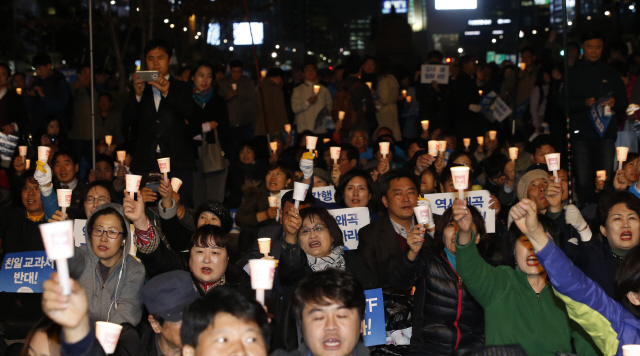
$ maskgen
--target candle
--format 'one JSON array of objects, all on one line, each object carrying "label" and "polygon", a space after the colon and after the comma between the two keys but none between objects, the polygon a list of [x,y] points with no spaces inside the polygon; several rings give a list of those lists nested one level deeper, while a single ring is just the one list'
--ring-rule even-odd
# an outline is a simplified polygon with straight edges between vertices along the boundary
[{"label": "candle", "polygon": [[405,99],[407,96],[407,90],[402,90],[402,95]]},{"label": "candle", "polygon": [[518,155],[519,151],[518,147],[510,147],[509,150],[509,155],[511,160],[514,161],[518,158]]},{"label": "candle", "polygon": [[369,88],[371,91],[372,87],[372,82],[366,82],[366,84]]},{"label": "candle", "polygon": [[406,99],[407,103],[411,103],[412,97],[411,96],[407,96]]},{"label": "candle", "polygon": [[427,131],[429,127],[429,120],[422,120],[421,123],[423,131]]},{"label": "candle", "polygon": [[317,95],[320,89],[320,85],[314,85],[313,87],[313,91],[315,95]]}]

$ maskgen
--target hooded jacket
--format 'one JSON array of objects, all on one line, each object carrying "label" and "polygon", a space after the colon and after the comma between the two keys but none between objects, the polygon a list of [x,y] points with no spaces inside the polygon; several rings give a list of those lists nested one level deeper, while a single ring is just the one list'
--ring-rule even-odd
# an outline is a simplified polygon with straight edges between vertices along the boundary
[{"label": "hooded jacket", "polygon": [[129,323],[135,326],[140,322],[143,309],[143,304],[141,296],[141,290],[144,283],[145,275],[144,266],[128,253],[131,243],[130,221],[124,216],[122,205],[110,203],[98,206],[87,220],[86,231],[90,231],[89,223],[95,214],[103,210],[111,208],[117,212],[125,221],[125,240],[123,259],[111,267],[106,281],[102,280],[98,263],[99,259],[92,250],[90,233],[87,239],[87,244],[76,248],[74,257],[69,260],[69,266],[70,276],[78,281],[86,289],[89,305],[89,317],[95,321],[107,321],[118,324]]},{"label": "hooded jacket", "polygon": [[619,303],[606,294],[604,290],[595,282],[591,280],[577,267],[571,262],[558,246],[549,241],[546,246],[536,253],[538,259],[547,272],[556,295],[566,303],[567,311],[570,317],[584,328],[605,356],[618,355],[623,355],[622,346],[628,344],[640,344],[640,321]]}]

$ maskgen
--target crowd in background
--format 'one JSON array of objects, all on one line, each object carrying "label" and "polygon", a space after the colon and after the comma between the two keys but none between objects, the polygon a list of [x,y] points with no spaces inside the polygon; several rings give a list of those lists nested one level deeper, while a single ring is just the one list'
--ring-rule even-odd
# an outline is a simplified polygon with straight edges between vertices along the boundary
[{"label": "crowd in background", "polygon": [[[123,326],[115,355],[476,355],[492,353],[516,355],[622,355],[622,345],[640,343],[640,251],[640,204],[638,139],[633,129],[637,114],[626,111],[629,104],[640,103],[640,53],[627,53],[626,47],[605,43],[601,33],[589,32],[567,48],[568,72],[550,54],[557,41],[553,32],[544,48],[521,47],[520,62],[484,63],[469,53],[447,64],[439,51],[430,52],[425,63],[449,66],[448,84],[421,81],[422,72],[394,66],[387,58],[349,56],[332,70],[308,62],[287,72],[275,67],[257,74],[238,59],[225,65],[202,62],[171,69],[172,44],[162,39],[152,40],[144,47],[145,70],[158,73],[152,81],[142,72],[132,73],[126,97],[110,92],[109,75],[80,65],[75,83],[69,84],[45,52],[33,56],[34,77],[0,64],[0,127],[4,135],[18,136],[17,146],[28,146],[27,153],[4,157],[0,174],[0,254],[45,250],[38,225],[69,219],[85,219],[86,242],[68,263],[73,293],[63,296],[57,273],[44,283],[44,294],[0,293],[0,320],[4,325],[4,339],[23,341],[0,346],[0,354],[80,356],[104,353],[94,335],[94,321],[109,321]],[[495,228],[490,231],[482,212],[459,198],[424,225],[415,220],[413,208],[424,203],[434,209],[429,193],[457,193],[451,168],[469,167],[468,191],[488,190],[487,207],[495,213]],[[380,288],[385,292],[387,345],[365,348],[360,337],[365,307],[364,290]],[[262,258],[257,238],[271,238],[271,254],[278,262],[273,288],[260,306],[251,287],[248,260]],[[367,208],[370,224],[359,229],[357,250],[345,248],[345,238],[330,209]],[[480,104],[494,95],[514,109],[504,122],[491,117]],[[170,158],[170,177],[181,180],[179,188],[164,180],[157,163],[158,158]],[[71,206],[63,213],[55,194],[58,189],[72,189]],[[333,186],[335,191],[332,203],[313,197],[312,189]],[[132,195],[126,190],[126,174],[142,175],[139,191]],[[560,153],[561,169],[551,173],[544,155]],[[294,199],[293,182],[307,183],[310,188],[303,200]],[[625,161],[617,166],[616,146],[630,149]],[[51,148],[47,162],[38,161],[38,145]],[[592,113],[600,108],[609,121],[594,121]],[[428,148],[431,141],[440,141],[438,153]],[[309,153],[307,137],[319,138]],[[332,157],[330,147],[340,147],[339,157]],[[91,121],[92,96],[95,100],[95,120]],[[388,153],[381,152],[381,142],[389,145]]]}]

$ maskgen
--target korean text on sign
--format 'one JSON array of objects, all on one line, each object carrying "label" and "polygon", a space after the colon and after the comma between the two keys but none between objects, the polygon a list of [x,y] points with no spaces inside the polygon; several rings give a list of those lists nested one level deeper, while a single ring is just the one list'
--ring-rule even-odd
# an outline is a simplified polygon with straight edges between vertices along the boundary
[{"label": "korean text on sign", "polygon": [[363,333],[364,345],[368,347],[370,346],[386,344],[386,335],[385,322],[384,305],[382,289],[375,289],[371,290],[365,290],[365,323]]},{"label": "korean text on sign", "polygon": [[47,258],[45,251],[31,251],[17,253],[7,254],[0,270],[0,292],[9,292],[43,293],[42,284],[51,274],[54,270],[52,261]]},{"label": "korean text on sign", "polygon": [[431,83],[435,80],[439,84],[449,84],[449,66],[445,65],[434,65],[426,64],[422,65],[421,72],[421,83],[428,84],[426,83]]},{"label": "korean text on sign", "polygon": [[329,186],[327,187],[323,187],[313,188],[312,191],[313,196],[317,199],[323,202],[328,203],[334,203],[335,201],[335,187],[333,186]]},{"label": "korean text on sign", "polygon": [[358,234],[359,230],[370,223],[370,218],[368,209],[365,206],[360,208],[350,208],[329,210],[329,213],[333,215],[343,234],[345,249],[350,250],[356,250],[359,242]]},{"label": "korean text on sign", "polygon": [[[490,194],[487,190],[482,190],[480,191],[473,191],[465,192],[465,196],[468,205],[476,207],[483,216],[485,221],[485,226],[488,233],[495,233],[495,211],[489,208]],[[441,215],[443,214],[445,210],[451,206],[457,196],[457,193],[436,193],[434,194],[429,194],[425,195],[425,198],[430,201],[432,210],[434,214]]]}]

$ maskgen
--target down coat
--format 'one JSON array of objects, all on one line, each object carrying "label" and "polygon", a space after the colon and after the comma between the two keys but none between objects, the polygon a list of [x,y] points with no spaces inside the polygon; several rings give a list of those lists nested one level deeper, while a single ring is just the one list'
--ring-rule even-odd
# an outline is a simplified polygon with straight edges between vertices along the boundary
[{"label": "down coat", "polygon": [[444,249],[440,251],[424,248],[419,253],[415,261],[410,261],[407,256],[408,250],[399,257],[390,278],[392,286],[399,289],[407,290],[415,286],[412,333],[409,355],[451,355],[457,349],[484,345],[484,311],[478,302],[472,297],[446,257]]}]

